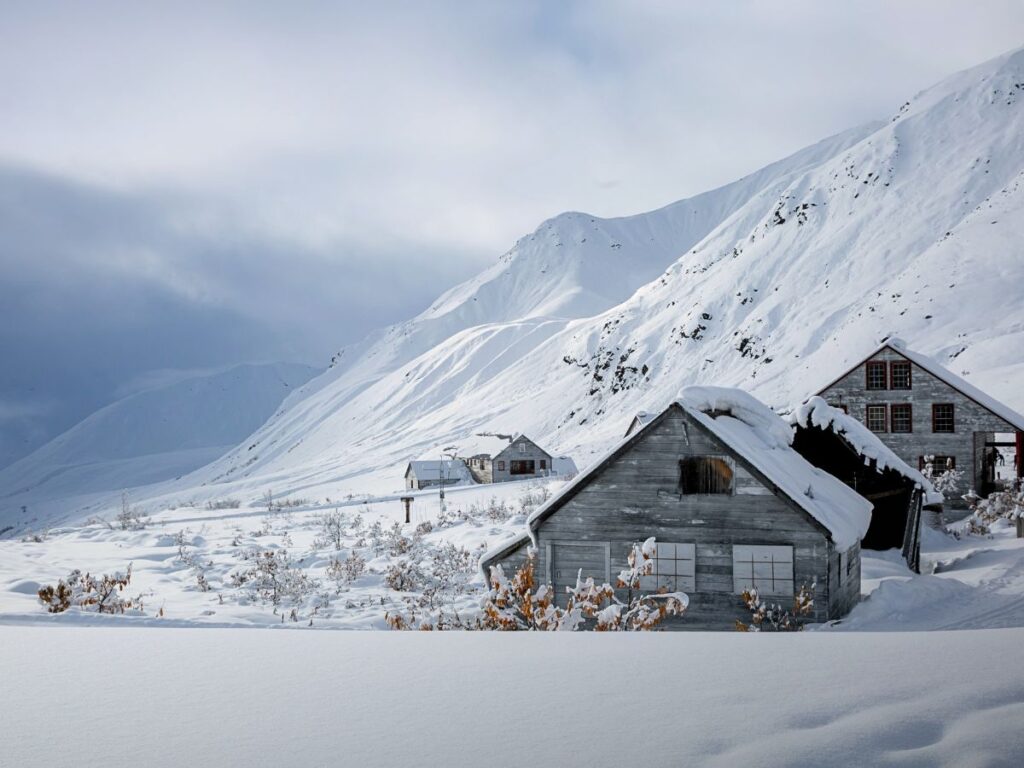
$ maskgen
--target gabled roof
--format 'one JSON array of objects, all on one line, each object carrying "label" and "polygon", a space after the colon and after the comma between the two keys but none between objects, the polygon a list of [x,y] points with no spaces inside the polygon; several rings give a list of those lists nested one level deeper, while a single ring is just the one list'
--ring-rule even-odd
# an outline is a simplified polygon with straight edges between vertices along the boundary
[{"label": "gabled roof", "polygon": [[626,437],[639,428],[645,426],[653,420],[658,414],[651,413],[646,411],[639,411],[634,417],[626,431]]},{"label": "gabled roof", "polygon": [[472,480],[472,476],[466,465],[460,458],[454,461],[448,460],[432,460],[412,461],[408,463],[405,474],[407,477],[410,471],[414,472],[417,478],[423,480],[440,479],[440,473],[443,472],[447,480],[456,481]]},{"label": "gabled roof", "polygon": [[660,414],[626,436],[600,460],[582,473],[547,502],[532,513],[527,522],[532,538],[540,523],[589,483],[596,474],[640,439],[674,409],[681,409],[703,428],[734,452],[737,457],[810,516],[833,540],[838,548],[845,549],[859,541],[867,531],[873,507],[871,503],[831,475],[814,467],[791,448],[793,433],[791,428],[764,404],[741,390],[712,387],[688,387]]},{"label": "gabled roof", "polygon": [[819,395],[827,390],[853,370],[879,354],[885,349],[889,349],[903,356],[921,368],[942,381],[996,416],[1011,424],[1017,430],[1024,431],[1024,416],[985,393],[959,376],[950,371],[928,356],[910,349],[903,340],[896,337],[890,337],[868,355],[854,365],[849,367],[843,374],[818,391]]},{"label": "gabled roof", "polygon": [[534,441],[525,435],[523,434],[518,434],[501,452],[494,454],[493,458],[508,450],[513,446],[523,440],[528,442],[534,446],[540,451],[550,458],[554,458],[549,453],[542,448]]},{"label": "gabled roof", "polygon": [[920,472],[904,462],[872,432],[859,421],[839,409],[829,405],[819,396],[812,396],[788,415],[787,420],[793,428],[815,427],[833,432],[865,460],[873,463],[878,472],[892,470],[911,481],[923,492],[925,505],[943,504],[944,496],[936,491],[928,479]]}]

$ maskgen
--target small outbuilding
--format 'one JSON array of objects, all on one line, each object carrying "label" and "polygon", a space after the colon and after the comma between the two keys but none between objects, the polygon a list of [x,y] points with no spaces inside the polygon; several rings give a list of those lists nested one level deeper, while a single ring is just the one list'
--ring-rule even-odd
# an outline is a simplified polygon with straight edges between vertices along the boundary
[{"label": "small outbuilding", "polygon": [[410,490],[420,490],[431,487],[473,484],[473,479],[465,462],[459,458],[455,460],[433,460],[413,461],[408,463],[405,473],[405,489]]},{"label": "small outbuilding", "polygon": [[919,573],[920,553],[920,536],[922,509],[941,510],[943,499],[923,474],[906,463],[861,423],[840,409],[830,406],[820,397],[814,396],[791,412],[787,418],[795,431],[793,448],[810,463],[836,477],[870,501],[873,507],[870,526],[862,542],[862,548],[874,550],[900,549],[909,567]]},{"label": "small outbuilding", "polygon": [[479,483],[493,483],[549,476],[555,472],[555,462],[553,457],[525,435],[508,435],[480,434],[456,444],[459,455],[463,457],[475,481]]},{"label": "small outbuilding", "polygon": [[630,545],[654,536],[658,543],[653,574],[645,578],[644,589],[687,592],[691,601],[685,616],[665,622],[669,629],[733,629],[735,619],[750,620],[739,595],[752,586],[771,600],[789,604],[802,585],[813,589],[813,620],[823,621],[842,617],[860,596],[860,542],[871,521],[871,503],[833,476],[809,463],[792,448],[793,430],[782,418],[744,391],[711,387],[689,387],[660,414],[635,420],[627,436],[596,464],[586,470],[531,515],[524,533],[501,544],[480,561],[486,575],[498,563],[507,571],[516,569],[534,546],[538,581],[553,585],[558,600],[564,601],[566,588],[575,585],[578,574],[608,583],[625,566]]}]

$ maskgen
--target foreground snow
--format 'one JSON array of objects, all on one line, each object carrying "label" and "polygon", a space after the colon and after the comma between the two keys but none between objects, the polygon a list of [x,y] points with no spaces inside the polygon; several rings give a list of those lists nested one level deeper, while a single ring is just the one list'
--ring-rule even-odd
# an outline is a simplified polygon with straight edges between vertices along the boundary
[{"label": "foreground snow", "polygon": [[1024,758],[1024,649],[1024,630],[840,635],[821,633],[783,636],[726,634],[537,635],[477,633],[339,633],[194,630],[0,627],[4,764],[25,768],[70,766],[381,765],[520,766],[524,765],[901,766],[1019,766]]}]

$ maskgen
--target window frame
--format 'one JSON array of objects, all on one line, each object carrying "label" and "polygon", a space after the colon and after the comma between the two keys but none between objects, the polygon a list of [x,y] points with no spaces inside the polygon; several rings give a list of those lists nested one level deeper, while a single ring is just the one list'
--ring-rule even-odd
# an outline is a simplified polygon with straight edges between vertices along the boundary
[{"label": "window frame", "polygon": [[[889,416],[887,404],[870,403],[865,405],[865,415],[864,424],[873,434],[885,434],[889,432]],[[872,409],[882,408],[883,418],[883,428],[880,430],[876,430],[871,427],[871,415]]]},{"label": "window frame", "polygon": [[[900,360],[893,360],[889,362],[889,389],[899,391],[910,391],[913,387],[912,367],[910,361]],[[896,376],[895,372],[896,366],[906,366],[906,386],[896,386]]]},{"label": "window frame", "polygon": [[[956,456],[952,455],[941,455],[931,454],[933,459],[933,469],[936,463],[934,459],[944,459],[942,472],[956,469]],[[927,466],[926,456],[920,454],[919,459],[919,471],[925,474]],[[924,475],[930,479],[936,476],[935,474],[929,475]]]},{"label": "window frame", "polygon": [[[913,434],[913,408],[911,403],[896,403],[889,406],[889,432],[893,434]],[[896,409],[906,410],[907,414],[907,420],[908,428],[897,430],[895,427],[896,423],[896,419],[894,414]]]},{"label": "window frame", "polygon": [[[733,594],[740,594],[747,589],[752,588],[757,589],[759,596],[772,596],[792,598],[795,594],[795,553],[793,545],[734,544],[732,548],[733,574]],[[750,565],[748,578],[743,568],[746,564]],[[765,577],[765,564],[772,575]],[[765,581],[770,582],[770,589],[764,587]],[[776,574],[776,566],[780,567],[781,575]],[[763,585],[757,584],[760,578]]]},{"label": "window frame", "polygon": [[[944,402],[945,403],[932,403],[931,407],[932,413],[932,434],[954,434],[956,430],[955,405],[956,404]],[[950,428],[941,430],[937,429],[937,422],[936,418],[937,408],[947,407],[950,409],[949,420]]]},{"label": "window frame", "polygon": [[496,462],[497,466],[496,469],[499,471],[505,471],[505,461],[503,460],[499,460]]},{"label": "window frame", "polygon": [[[687,496],[734,496],[736,491],[736,470],[735,463],[730,456],[723,454],[699,454],[680,457],[678,464],[678,492],[680,497]],[[684,483],[684,463],[695,461],[720,461],[726,465],[730,473],[727,491],[712,491],[702,490],[694,492],[687,492]]]},{"label": "window frame", "polygon": [[[869,391],[886,391],[888,388],[888,367],[885,360],[875,360],[865,362],[865,389]],[[881,369],[881,386],[872,386],[872,371]]]},{"label": "window frame", "polygon": [[640,577],[640,591],[656,593],[663,588],[670,592],[681,591],[691,593],[696,592],[696,546],[694,542],[669,542],[655,541],[656,550],[651,574]]}]

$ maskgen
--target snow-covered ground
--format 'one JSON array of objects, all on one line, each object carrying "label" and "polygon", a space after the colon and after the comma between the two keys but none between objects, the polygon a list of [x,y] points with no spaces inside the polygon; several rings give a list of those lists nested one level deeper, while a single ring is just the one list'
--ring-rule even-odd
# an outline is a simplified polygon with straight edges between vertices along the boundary
[{"label": "snow-covered ground", "polygon": [[1020,766],[1024,750],[1023,630],[988,630],[972,632],[769,635],[658,633],[654,634],[336,633],[209,630],[5,627],[0,628],[0,675],[5,687],[0,701],[1,763],[22,768],[91,768],[95,766],[521,766],[525,765],[650,766]]}]

